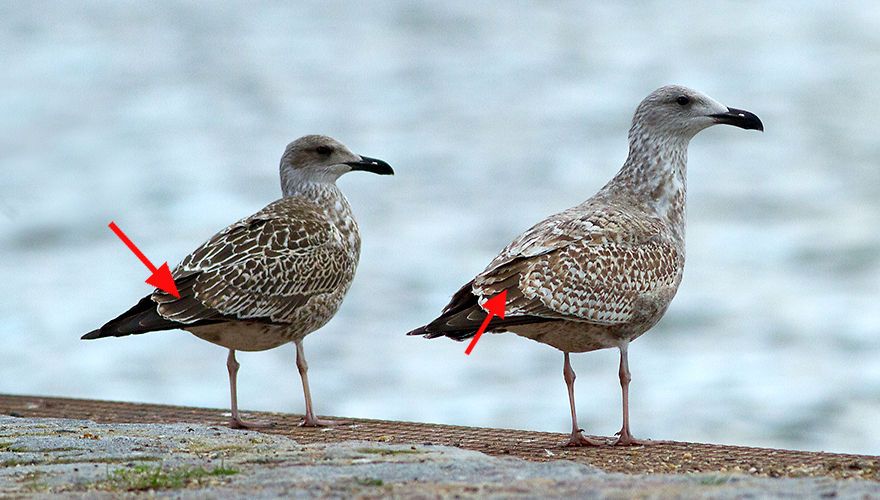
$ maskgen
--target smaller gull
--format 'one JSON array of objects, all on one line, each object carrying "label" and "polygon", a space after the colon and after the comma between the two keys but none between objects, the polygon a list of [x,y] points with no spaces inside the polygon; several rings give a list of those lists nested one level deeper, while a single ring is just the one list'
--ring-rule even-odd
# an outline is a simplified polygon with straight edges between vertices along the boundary
[{"label": "smaller gull", "polygon": [[629,343],[654,326],[664,314],[681,282],[685,257],[686,154],[689,141],[702,130],[716,124],[727,124],[746,129],[764,130],[761,122],[755,114],[725,106],[702,93],[680,86],[665,86],[651,93],[637,106],[629,133],[629,155],[620,171],[598,193],[579,205],[544,219],[511,242],[475,279],[461,287],[436,320],[408,333],[432,338],[444,336],[459,340],[471,338],[486,317],[483,304],[504,290],[508,292],[505,317],[492,319],[486,331],[509,331],[556,348],[564,353],[563,375],[568,389],[572,426],[569,446],[599,445],[604,442],[584,436],[577,423],[574,394],[575,374],[571,367],[568,354],[618,347],[620,354],[619,376],[622,392],[623,422],[616,445],[630,445],[646,443],[633,437],[629,425],[628,388],[631,379],[627,355]]},{"label": "smaller gull", "polygon": [[355,154],[336,140],[326,136],[310,135],[298,139],[287,146],[279,164],[283,197],[254,214],[223,229],[185,258],[172,272],[180,294],[180,299],[158,290],[143,298],[133,307],[100,328],[84,335],[83,339],[124,336],[162,330],[182,329],[229,350],[227,360],[231,397],[231,426],[235,428],[261,427],[267,423],[241,421],[237,405],[236,377],[239,366],[234,351],[262,351],[293,342],[296,347],[296,364],[302,380],[305,402],[304,426],[330,425],[334,422],[316,418],[312,403],[302,342],[305,336],[323,326],[334,316],[351,284],[359,258],[360,236],[349,203],[336,184],[337,178],[350,171],[359,170],[385,175],[393,174],[392,168],[384,161]]}]

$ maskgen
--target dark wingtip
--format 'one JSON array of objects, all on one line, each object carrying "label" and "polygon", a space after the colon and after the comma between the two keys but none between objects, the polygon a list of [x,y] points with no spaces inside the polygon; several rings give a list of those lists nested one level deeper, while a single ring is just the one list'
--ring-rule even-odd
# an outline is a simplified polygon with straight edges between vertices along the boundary
[{"label": "dark wingtip", "polygon": [[102,330],[98,329],[87,333],[81,337],[81,340],[89,340],[101,338],[101,331]]},{"label": "dark wingtip", "polygon": [[427,334],[428,333],[427,329],[427,325],[426,325],[415,329],[406,333],[407,336],[423,336]]},{"label": "dark wingtip", "polygon": [[425,325],[406,333],[407,336],[420,336],[427,339],[432,339],[440,337],[446,336],[455,340],[464,340],[459,338],[449,337],[448,332],[437,331],[430,329],[430,325]]}]

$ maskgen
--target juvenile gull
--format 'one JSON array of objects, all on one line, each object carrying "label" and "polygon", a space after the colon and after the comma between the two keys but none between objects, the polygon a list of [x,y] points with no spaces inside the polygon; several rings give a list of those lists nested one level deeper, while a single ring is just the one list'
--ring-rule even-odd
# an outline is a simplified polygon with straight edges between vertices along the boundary
[{"label": "juvenile gull", "polygon": [[408,333],[432,338],[445,336],[458,340],[470,339],[487,315],[481,306],[490,298],[507,289],[506,317],[492,319],[487,331],[509,331],[559,349],[564,353],[563,377],[568,387],[572,424],[569,446],[599,445],[603,442],[586,437],[577,425],[574,396],[574,375],[568,354],[615,347],[620,351],[619,377],[622,390],[623,422],[616,445],[644,444],[631,435],[628,412],[628,344],[656,324],[667,309],[681,282],[685,258],[685,222],[686,156],[688,143],[699,131],[716,124],[729,124],[745,129],[764,130],[760,119],[752,113],[724,106],[708,96],[682,86],[665,86],[651,93],[637,106],[629,133],[629,156],[618,174],[595,195],[579,205],[544,219],[515,239],[475,279],[461,287],[435,321]]},{"label": "juvenile gull", "polygon": [[234,351],[262,351],[293,341],[296,347],[296,363],[302,380],[305,402],[304,426],[328,425],[334,423],[316,418],[312,403],[302,342],[305,336],[327,323],[335,314],[352,282],[360,253],[360,236],[349,203],[334,182],[342,175],[356,169],[384,175],[394,174],[392,168],[383,161],[355,154],[336,140],[326,136],[310,135],[298,139],[287,146],[279,164],[283,197],[254,214],[225,228],[185,258],[172,272],[181,298],[156,290],[127,311],[98,329],[83,335],[83,339],[124,336],[162,330],[183,329],[203,339],[229,349],[227,362],[231,396],[231,426],[236,428],[259,427],[267,424],[241,421],[237,406],[236,376],[239,366]]}]

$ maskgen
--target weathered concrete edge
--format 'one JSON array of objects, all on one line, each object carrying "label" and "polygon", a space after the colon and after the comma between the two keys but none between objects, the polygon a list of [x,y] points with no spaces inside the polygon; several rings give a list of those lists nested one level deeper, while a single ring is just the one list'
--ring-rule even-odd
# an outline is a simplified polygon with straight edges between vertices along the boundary
[{"label": "weathered concrete edge", "polygon": [[[327,429],[302,428],[298,426],[299,415],[255,412],[249,418],[274,421],[277,425],[263,432],[287,436],[302,444],[325,444],[356,440],[401,444],[417,443],[446,445],[485,453],[491,456],[516,457],[539,462],[561,460],[569,460],[596,467],[608,472],[643,473],[748,473],[752,475],[802,477],[807,476],[880,480],[880,457],[677,442],[662,442],[644,447],[562,448],[566,435],[543,432],[345,418],[346,424]],[[205,425],[226,426],[228,410],[48,397],[0,395],[0,414],[35,417],[66,417],[92,420],[104,423],[175,423],[182,422]]]},{"label": "weathered concrete edge", "polygon": [[[184,497],[246,495],[266,498],[293,494],[304,497],[339,496],[541,497],[658,495],[717,498],[796,496],[807,498],[880,496],[880,483],[861,480],[835,480],[828,478],[766,478],[735,474],[611,474],[587,465],[564,460],[540,463],[510,457],[502,458],[453,447],[416,444],[391,444],[357,441],[303,445],[287,437],[199,424],[100,424],[88,420],[0,417],[0,495],[44,496],[61,494],[68,495],[112,496],[121,493]],[[177,485],[172,484],[176,474],[185,476],[193,471],[201,471]],[[160,477],[153,487],[142,478]]]}]

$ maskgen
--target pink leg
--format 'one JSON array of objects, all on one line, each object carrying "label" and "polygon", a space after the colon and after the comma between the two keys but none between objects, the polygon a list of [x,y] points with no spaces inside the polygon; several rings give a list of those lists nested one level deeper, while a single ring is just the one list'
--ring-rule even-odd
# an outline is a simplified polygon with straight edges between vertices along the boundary
[{"label": "pink leg", "polygon": [[231,398],[231,412],[230,427],[237,429],[262,428],[274,426],[272,422],[250,422],[241,420],[239,416],[237,405],[237,389],[236,385],[237,373],[240,366],[235,357],[235,351],[230,348],[227,362],[227,366],[229,374]]},{"label": "pink leg", "polygon": [[623,344],[620,348],[620,354],[619,377],[622,390],[623,420],[622,429],[617,433],[619,437],[614,443],[615,446],[627,446],[653,444],[651,440],[643,440],[635,439],[630,432],[629,420],[628,387],[631,380],[631,374],[628,367],[628,344]]},{"label": "pink leg", "polygon": [[308,368],[301,340],[295,343],[297,352],[296,363],[302,382],[305,400],[305,415],[303,420],[300,425],[304,427],[320,427],[324,426],[341,425],[337,421],[318,419],[314,413],[307,374]]},{"label": "pink leg", "polygon": [[578,426],[577,421],[574,394],[574,383],[576,375],[571,366],[568,352],[564,352],[564,366],[563,373],[565,381],[567,385],[571,411],[572,425],[572,429],[570,439],[566,446],[576,447],[583,446],[601,446],[604,442],[586,437]]}]

